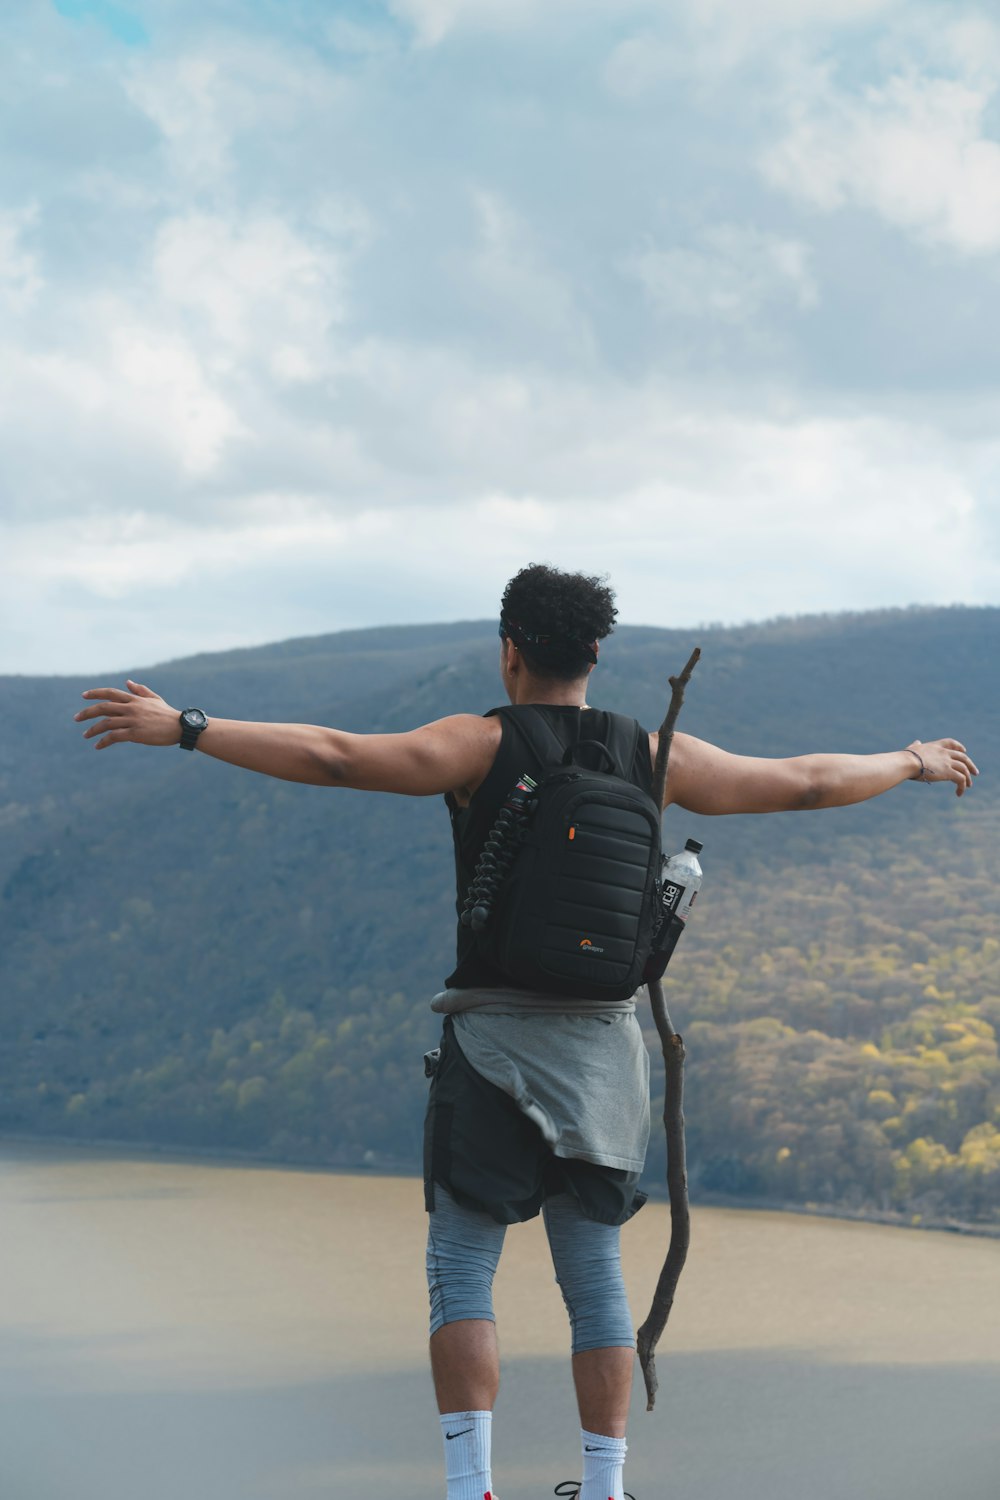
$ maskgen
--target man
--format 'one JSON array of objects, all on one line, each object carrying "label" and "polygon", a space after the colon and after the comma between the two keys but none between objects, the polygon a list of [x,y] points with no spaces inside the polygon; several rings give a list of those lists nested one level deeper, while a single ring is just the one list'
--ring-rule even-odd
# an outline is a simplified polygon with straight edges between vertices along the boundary
[{"label": "man", "polygon": [[[459,926],[458,965],[433,1007],[446,1015],[426,1123],[425,1190],[429,1219],[427,1263],[432,1315],[430,1351],[444,1444],[448,1500],[494,1500],[490,1467],[491,1414],[500,1382],[491,1291],[506,1226],[542,1213],[573,1331],[572,1368],[581,1419],[582,1479],[559,1488],[581,1500],[622,1500],[625,1439],[635,1342],[620,1271],[619,1228],[643,1203],[637,1185],[648,1136],[648,1063],[632,1001],[610,1004],[520,990],[481,957],[470,929]],[[502,600],[500,670],[509,705],[487,716],[457,715],[399,734],[358,735],[327,727],[209,719],[201,710],[179,712],[142,683],[86,691],[93,702],[75,717],[96,720],[84,733],[102,749],[122,741],[196,748],[229,763],[286,780],[419,796],[445,794],[452,818],[460,908],[482,845],[516,779],[554,762],[561,747],[595,739],[609,747],[623,776],[649,792],[658,736],[586,704],[588,678],[616,618],[612,592],[599,580],[534,564],[510,580]],[[961,744],[947,738],[871,755],[812,754],[783,759],[738,756],[681,732],[674,736],[664,802],[704,815],[821,809],[865,801],[909,779],[952,782],[962,796],[978,772]]]}]

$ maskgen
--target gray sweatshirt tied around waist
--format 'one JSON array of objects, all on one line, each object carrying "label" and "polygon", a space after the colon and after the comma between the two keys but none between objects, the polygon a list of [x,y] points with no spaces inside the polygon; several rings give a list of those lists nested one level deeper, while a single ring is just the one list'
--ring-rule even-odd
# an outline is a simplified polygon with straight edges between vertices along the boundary
[{"label": "gray sweatshirt tied around waist", "polygon": [[521,1111],[538,1126],[555,1155],[636,1172],[642,1169],[649,1136],[649,1058],[636,1015],[635,999],[608,1003],[514,989],[471,988],[443,990],[431,1002],[432,1011],[452,1016],[456,1037],[469,1063],[481,1075],[511,1096]]}]

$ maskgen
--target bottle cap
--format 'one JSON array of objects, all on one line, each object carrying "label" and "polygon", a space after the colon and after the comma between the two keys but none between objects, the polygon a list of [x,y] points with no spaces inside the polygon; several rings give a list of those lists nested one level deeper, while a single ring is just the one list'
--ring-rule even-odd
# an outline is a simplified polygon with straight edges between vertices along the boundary
[{"label": "bottle cap", "polygon": [[697,840],[693,839],[688,839],[685,844],[685,849],[698,855],[703,849],[703,844]]}]

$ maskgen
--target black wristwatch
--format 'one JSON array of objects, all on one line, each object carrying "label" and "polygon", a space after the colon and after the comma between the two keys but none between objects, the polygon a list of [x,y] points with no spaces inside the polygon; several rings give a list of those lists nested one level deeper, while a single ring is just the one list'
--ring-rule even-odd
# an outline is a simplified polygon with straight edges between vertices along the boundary
[{"label": "black wristwatch", "polygon": [[193,752],[198,737],[208,724],[208,718],[200,708],[187,708],[180,713],[181,735],[179,747]]}]

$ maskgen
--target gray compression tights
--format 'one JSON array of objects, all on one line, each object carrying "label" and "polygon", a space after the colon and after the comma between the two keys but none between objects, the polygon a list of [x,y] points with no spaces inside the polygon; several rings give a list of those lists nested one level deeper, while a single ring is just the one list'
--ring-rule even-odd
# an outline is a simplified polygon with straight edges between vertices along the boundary
[{"label": "gray compression tights", "polygon": [[[636,1346],[620,1265],[620,1228],[589,1220],[569,1192],[549,1198],[542,1209],[552,1260],[571,1323],[573,1354],[597,1348]],[[427,1273],[430,1296],[432,1335],[447,1323],[468,1319],[495,1321],[491,1288],[507,1229],[486,1214],[462,1208],[439,1184],[435,1184],[435,1210],[428,1216]]]}]

